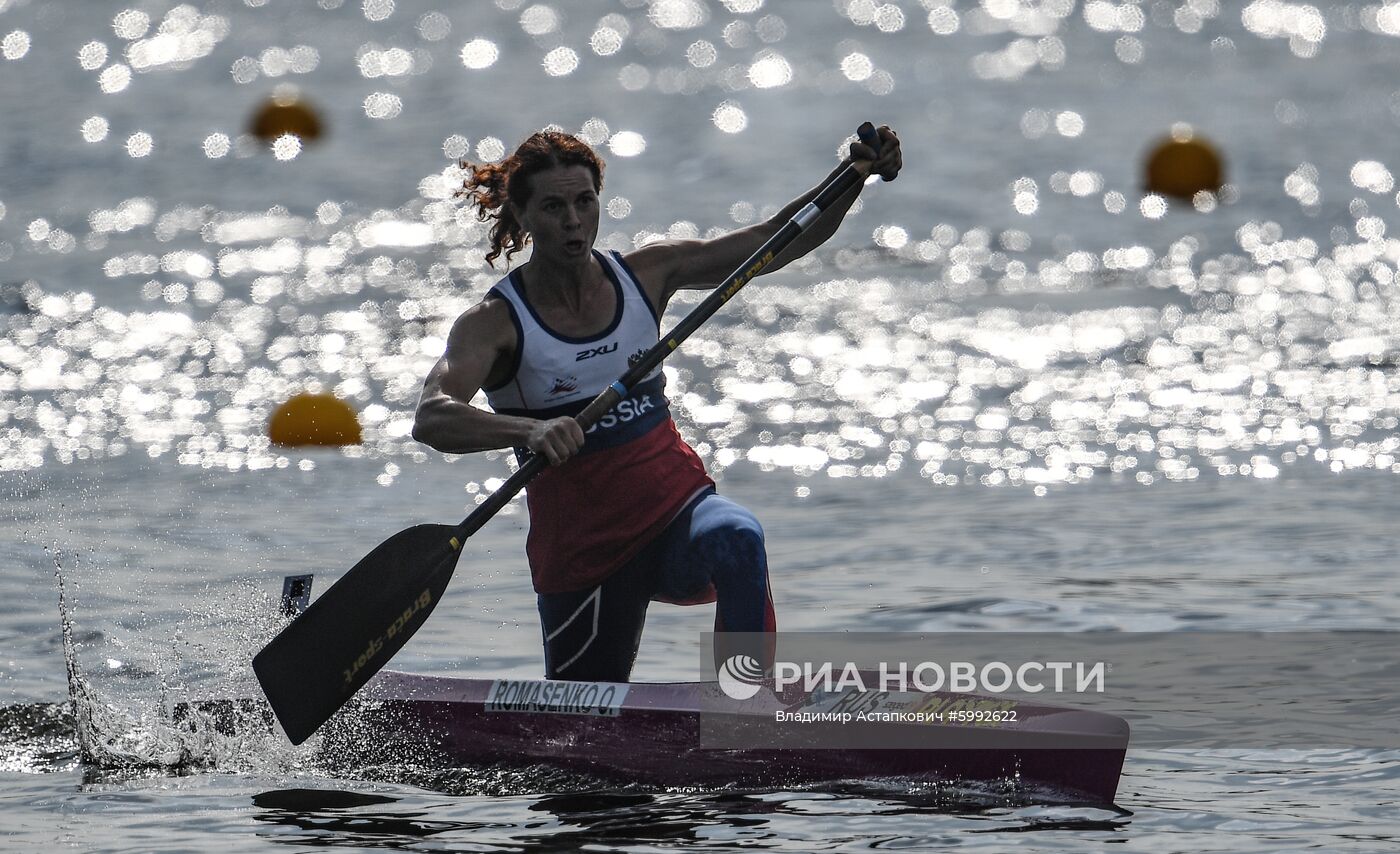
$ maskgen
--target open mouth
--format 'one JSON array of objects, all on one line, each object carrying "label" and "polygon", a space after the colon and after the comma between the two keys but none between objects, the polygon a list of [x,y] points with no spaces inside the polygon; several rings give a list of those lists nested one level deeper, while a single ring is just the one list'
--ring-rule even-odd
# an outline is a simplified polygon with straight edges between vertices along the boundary
[{"label": "open mouth", "polygon": [[575,239],[564,242],[567,250],[577,252],[585,248],[586,242],[581,239]]}]

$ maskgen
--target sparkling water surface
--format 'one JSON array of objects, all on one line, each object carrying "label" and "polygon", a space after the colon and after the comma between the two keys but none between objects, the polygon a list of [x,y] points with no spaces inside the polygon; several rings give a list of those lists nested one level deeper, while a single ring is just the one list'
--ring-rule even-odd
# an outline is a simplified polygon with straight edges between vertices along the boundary
[{"label": "sparkling water surface", "polygon": [[[455,199],[460,160],[491,160],[545,125],[580,134],[608,158],[600,246],[622,250],[662,237],[710,236],[763,218],[822,178],[862,119],[898,129],[907,166],[897,183],[871,185],[835,240],[809,258],[754,284],[694,336],[666,367],[678,423],[727,493],[756,511],[767,530],[780,626],[789,630],[1002,631],[1309,630],[1394,627],[1400,614],[1392,570],[1398,448],[1396,187],[1388,162],[1399,117],[1400,7],[1389,3],[1222,2],[626,0],[616,3],[221,2],[64,4],[0,0],[0,479],[7,496],[0,550],[0,836],[5,848],[107,850],[265,849],[268,843],[465,850],[759,846],[791,851],[952,848],[1076,851],[1114,841],[1145,851],[1385,850],[1394,844],[1397,758],[1393,751],[1130,751],[1115,809],[1063,805],[1012,780],[988,788],[875,780],[800,791],[652,791],[542,773],[398,767],[339,769],[278,739],[191,744],[162,725],[160,709],[183,698],[256,691],[246,662],[277,628],[274,603],[283,574],[317,572],[319,589],[399,527],[460,519],[510,472],[504,453],[449,460],[408,437],[417,392],[452,320],[501,275],[484,266],[485,227]],[[476,535],[437,614],[394,661],[399,670],[533,678],[540,673],[538,630],[522,550],[525,514],[518,501]],[[272,447],[264,425],[277,404],[303,389],[331,391],[358,409],[366,442],[343,452]],[[1170,134],[1208,138],[1225,157],[1227,186],[1184,203],[1145,193],[1142,157]],[[709,609],[652,610],[636,678],[690,680]],[[323,136],[253,139],[249,117],[266,98],[299,99],[319,112]],[[73,718],[55,573],[63,577],[80,714]],[[79,763],[79,738],[97,738],[99,761]]]}]

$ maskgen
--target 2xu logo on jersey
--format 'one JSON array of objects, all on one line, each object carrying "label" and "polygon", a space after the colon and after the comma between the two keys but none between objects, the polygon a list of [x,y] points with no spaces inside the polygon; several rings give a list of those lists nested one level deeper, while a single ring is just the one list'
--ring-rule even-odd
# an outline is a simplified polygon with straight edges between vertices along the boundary
[{"label": "2xu logo on jersey", "polygon": [[[591,433],[600,428],[606,430],[614,427],[621,423],[631,422],[656,406],[649,394],[636,399],[622,400],[586,432]],[[619,344],[615,341],[598,347],[577,351],[575,361],[582,361],[617,351]],[[629,365],[635,363],[646,350],[640,350],[629,359]]]},{"label": "2xu logo on jersey", "polygon": [[591,348],[577,351],[575,362],[582,361],[614,352],[618,349],[619,344],[615,341],[595,348]]},{"label": "2xu logo on jersey", "polygon": [[[590,348],[577,351],[575,361],[578,362],[614,352],[618,349],[618,342],[612,342],[596,348]],[[646,348],[640,348],[627,358],[629,367],[633,366],[643,358],[647,352]]]}]

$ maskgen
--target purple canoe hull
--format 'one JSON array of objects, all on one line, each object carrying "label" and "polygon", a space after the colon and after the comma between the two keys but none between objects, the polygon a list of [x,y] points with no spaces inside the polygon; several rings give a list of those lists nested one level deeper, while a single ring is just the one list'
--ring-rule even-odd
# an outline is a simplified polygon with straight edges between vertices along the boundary
[{"label": "purple canoe hull", "polygon": [[783,694],[781,698],[766,688],[744,702],[724,698],[715,683],[554,683],[532,680],[461,679],[383,671],[367,686],[353,727],[328,727],[326,748],[338,752],[371,742],[379,751],[432,756],[435,760],[465,766],[481,764],[546,765],[608,779],[662,786],[775,786],[845,780],[911,778],[947,781],[1019,781],[1058,790],[1075,800],[1108,803],[1114,799],[1128,741],[1127,722],[1108,714],[957,694],[917,695],[923,709],[1014,709],[1014,720],[999,720],[995,725],[960,723],[882,723],[859,734],[836,725],[777,723],[779,712],[876,708],[873,697],[887,702],[886,708],[912,708],[876,691],[834,695]]}]

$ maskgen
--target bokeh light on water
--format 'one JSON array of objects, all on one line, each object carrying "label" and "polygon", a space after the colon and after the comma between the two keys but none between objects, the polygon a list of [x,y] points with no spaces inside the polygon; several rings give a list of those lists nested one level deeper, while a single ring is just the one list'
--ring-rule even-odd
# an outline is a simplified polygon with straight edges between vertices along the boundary
[{"label": "bokeh light on water", "polygon": [[[872,186],[831,247],[760,283],[697,334],[667,369],[682,428],[715,472],[746,465],[826,479],[915,473],[930,483],[1047,487],[1107,476],[1149,482],[1223,476],[1276,477],[1289,465],[1400,470],[1397,287],[1400,241],[1387,234],[1397,201],[1389,156],[1400,98],[1384,80],[1322,67],[1396,55],[1396,4],[1310,5],[1280,2],[879,2],[851,0],[790,6],[751,0],[546,4],[505,0],[473,6],[326,0],[293,13],[260,3],[110,5],[76,22],[47,4],[0,2],[7,112],[32,124],[6,129],[8,176],[0,197],[0,467],[10,470],[136,455],[219,469],[297,468],[302,458],[268,445],[263,427],[272,408],[300,390],[329,390],[359,408],[366,444],[344,452],[384,459],[392,469],[437,458],[408,438],[416,395],[453,319],[501,275],[485,267],[486,227],[456,197],[462,159],[497,160],[528,131],[549,125],[579,134],[611,158],[599,246],[623,251],[657,239],[713,236],[769,216],[829,167],[831,147],[867,116],[900,129],[909,166],[898,184]],[[1173,202],[1143,190],[1138,161],[1149,143],[1189,121],[1224,145],[1232,170],[1220,191]],[[261,142],[246,133],[248,113],[290,79],[323,107],[326,138],[313,147],[292,133]],[[1195,56],[1196,80],[1164,79],[1153,59]]]}]

